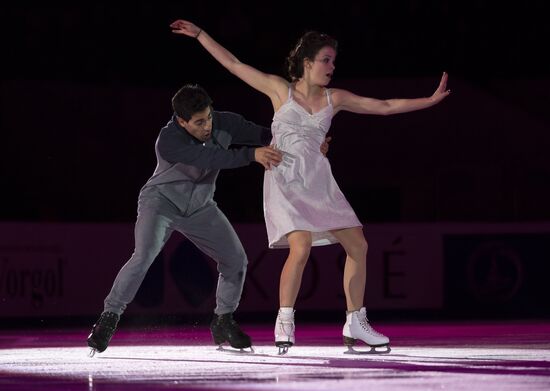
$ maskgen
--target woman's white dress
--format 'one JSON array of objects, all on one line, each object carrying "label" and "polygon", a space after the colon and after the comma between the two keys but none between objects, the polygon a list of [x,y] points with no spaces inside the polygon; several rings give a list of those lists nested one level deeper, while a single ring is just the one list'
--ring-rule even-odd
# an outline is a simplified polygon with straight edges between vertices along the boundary
[{"label": "woman's white dress", "polygon": [[317,246],[337,243],[336,238],[328,231],[338,229],[362,226],[353,210],[339,188],[332,174],[329,161],[320,151],[320,147],[330,127],[333,114],[333,108],[330,96],[330,90],[326,89],[327,106],[315,113],[310,114],[292,98],[292,87],[289,87],[289,95],[287,100],[274,115],[272,124],[273,144],[283,152],[283,160],[278,166],[266,171],[264,177],[264,212],[270,249],[288,247],[287,234],[296,230],[312,231],[312,245]]}]

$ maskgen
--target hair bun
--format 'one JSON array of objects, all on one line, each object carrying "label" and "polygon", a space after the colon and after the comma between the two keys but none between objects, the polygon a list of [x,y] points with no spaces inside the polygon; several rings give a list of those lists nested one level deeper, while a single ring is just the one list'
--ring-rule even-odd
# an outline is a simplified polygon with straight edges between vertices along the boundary
[{"label": "hair bun", "polygon": [[291,51],[286,59],[286,64],[288,75],[293,82],[303,76],[303,63],[304,59],[308,59],[313,60],[319,51],[324,47],[331,47],[337,52],[337,41],[333,38],[326,34],[320,33],[316,31],[308,31],[299,39],[295,47]]}]

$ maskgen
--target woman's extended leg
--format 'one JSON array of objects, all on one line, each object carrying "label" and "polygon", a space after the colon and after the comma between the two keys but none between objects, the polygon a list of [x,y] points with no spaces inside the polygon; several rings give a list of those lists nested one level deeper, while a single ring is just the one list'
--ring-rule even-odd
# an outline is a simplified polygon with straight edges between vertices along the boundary
[{"label": "woman's extended leg", "polygon": [[[347,305],[346,322],[343,329],[343,334],[344,344],[352,351],[352,347],[358,339],[371,346],[373,351],[378,346],[388,346],[389,342],[389,338],[375,331],[369,323],[367,316],[365,307],[363,305],[366,281],[366,257],[368,246],[367,242],[360,227],[332,231],[332,233],[339,241],[344,248],[347,254],[344,272],[343,282]],[[389,347],[384,351],[382,353],[389,352]]]},{"label": "woman's extended leg", "polygon": [[347,308],[348,311],[358,311],[363,305],[366,281],[366,258],[368,246],[361,227],[355,227],[346,229],[336,230],[331,232],[337,239],[343,247],[347,255],[345,265],[343,282]]},{"label": "woman's extended leg", "polygon": [[281,273],[280,279],[279,296],[281,307],[294,307],[301,284],[302,276],[310,254],[312,240],[310,231],[293,231],[287,236],[290,247],[288,256]]},{"label": "woman's extended leg", "polygon": [[295,341],[294,330],[294,306],[301,284],[302,276],[310,253],[312,240],[310,231],[294,231],[287,235],[290,248],[288,257],[281,273],[279,290],[280,306],[275,326],[275,343],[279,348],[279,354],[283,354],[287,352],[289,347],[293,345]]}]

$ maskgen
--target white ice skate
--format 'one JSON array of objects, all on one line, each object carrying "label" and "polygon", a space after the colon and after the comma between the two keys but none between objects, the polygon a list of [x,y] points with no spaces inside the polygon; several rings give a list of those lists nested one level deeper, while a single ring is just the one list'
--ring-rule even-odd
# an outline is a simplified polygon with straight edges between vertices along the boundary
[{"label": "white ice skate", "polygon": [[294,310],[288,307],[284,307],[279,309],[278,315],[276,321],[274,333],[275,333],[275,344],[279,349],[279,355],[286,354],[288,351],[289,347],[293,346],[295,342]]},{"label": "white ice skate", "polygon": [[[374,330],[368,321],[366,314],[366,310],[363,306],[359,311],[354,311],[347,314],[346,318],[346,322],[343,328],[343,340],[348,349],[345,353],[350,354],[373,354],[390,353],[389,338]],[[358,351],[353,348],[357,340],[361,340],[371,348],[369,351]],[[377,348],[386,348],[383,350],[377,350]]]}]

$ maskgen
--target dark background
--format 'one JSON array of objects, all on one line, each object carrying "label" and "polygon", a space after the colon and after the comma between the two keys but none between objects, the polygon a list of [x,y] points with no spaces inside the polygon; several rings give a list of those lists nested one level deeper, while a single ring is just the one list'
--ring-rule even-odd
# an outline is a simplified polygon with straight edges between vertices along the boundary
[{"label": "dark background", "polygon": [[[550,112],[550,63],[546,55],[549,33],[547,1],[522,2],[470,1],[298,1],[285,3],[230,1],[223,2],[193,1],[52,2],[30,1],[9,2],[2,5],[1,156],[2,197],[0,219],[6,221],[134,221],[138,190],[155,169],[154,142],[158,132],[171,116],[170,98],[183,83],[198,82],[210,92],[217,110],[234,110],[257,122],[269,126],[273,112],[269,100],[227,72],[192,39],[172,34],[168,24],[179,17],[194,21],[246,62],[266,72],[283,74],[284,58],[299,36],[308,29],[317,29],[337,37],[340,46],[333,86],[346,88],[358,94],[379,98],[428,96],[434,91],[443,70],[448,71],[451,96],[440,105],[420,112],[381,117],[342,113],[334,119],[331,133],[333,140],[329,155],[337,180],[362,220],[372,222],[445,221],[538,221],[550,219],[550,164],[548,156]],[[262,168],[257,164],[220,174],[216,199],[232,221],[262,222],[261,192]]]},{"label": "dark background", "polygon": [[[197,82],[210,92],[216,109],[239,112],[252,121],[269,126],[273,113],[269,100],[227,72],[193,39],[172,34],[168,25],[178,17],[195,22],[245,62],[269,73],[283,74],[284,58],[302,33],[312,28],[333,35],[340,43],[333,86],[378,99],[429,96],[434,92],[443,71],[448,71],[451,94],[444,102],[427,110],[385,117],[340,113],[333,121],[329,156],[336,179],[363,222],[488,222],[533,223],[550,221],[550,64],[548,53],[550,7],[546,1],[398,1],[394,0],[261,2],[231,1],[99,1],[92,2],[38,1],[5,2],[1,7],[0,156],[1,191],[0,221],[95,222],[134,222],[138,192],[155,168],[154,143],[158,132],[171,116],[170,98],[184,83]],[[523,268],[514,270],[514,263],[506,263],[509,280],[526,282],[516,296],[493,305],[492,313],[471,286],[462,283],[468,272],[462,259],[480,244],[475,237],[450,237],[445,241],[446,316],[548,316],[547,288],[542,277],[548,274],[547,256],[549,252],[547,236],[510,235],[502,239],[522,256]],[[215,199],[232,222],[262,222],[262,166],[256,165],[221,172]],[[485,273],[486,265],[480,261],[478,273]],[[485,294],[507,298],[496,290]]]}]

